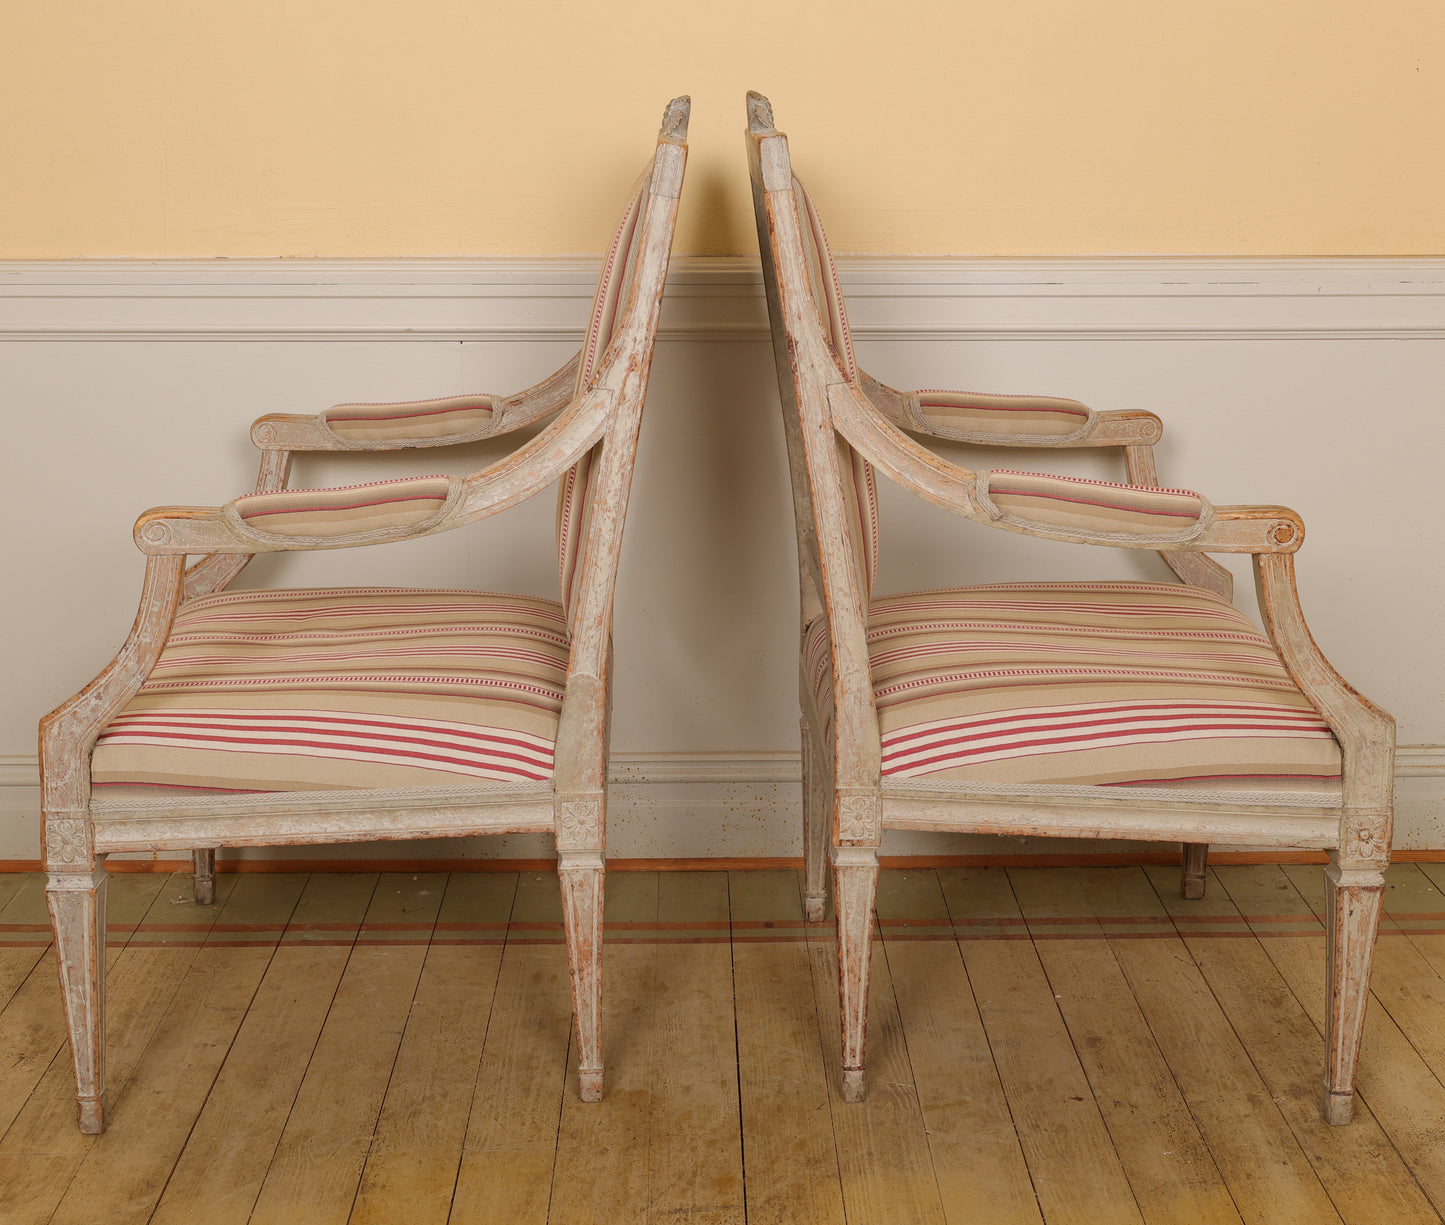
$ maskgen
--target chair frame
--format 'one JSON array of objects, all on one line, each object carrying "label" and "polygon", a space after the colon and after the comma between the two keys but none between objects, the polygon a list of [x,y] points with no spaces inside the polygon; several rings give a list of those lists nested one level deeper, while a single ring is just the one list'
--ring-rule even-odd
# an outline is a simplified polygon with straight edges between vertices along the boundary
[{"label": "chair frame", "polygon": [[[902,431],[998,445],[1123,448],[1131,483],[1158,489],[1153,447],[1163,435],[1160,419],[1148,412],[1097,412],[1084,433],[1062,440],[1008,436],[963,438],[934,428],[920,413],[917,394],[896,391],[861,372],[850,379],[811,291],[787,138],[775,129],[768,99],[749,93],[747,144],[793,490],[799,553],[802,629],[826,615],[832,668],[835,735],[825,744],[807,676],[801,678],[806,915],[814,922],[823,918],[826,860],[831,860],[837,925],[845,1099],[862,1098],[868,979],[879,847],[884,829],[1180,841],[1185,897],[1202,897],[1208,845],[1261,844],[1328,851],[1326,1068],[1321,1113],[1330,1124],[1348,1124],[1390,843],[1393,793],[1394,722],[1335,673],[1310,635],[1298,598],[1293,557],[1305,535],[1300,516],[1279,506],[1220,506],[1194,539],[1173,543],[1102,541],[1066,528],[995,517],[977,474],[944,460]],[[1343,761],[1341,804],[1306,807],[1121,797],[1117,790],[1031,785],[1026,796],[1015,791],[881,778],[880,736],[865,635],[869,603],[848,536],[835,435],[901,488],[982,526],[1062,541],[1156,549],[1180,580],[1231,598],[1230,574],[1206,553],[1249,553],[1265,630],[1292,678],[1338,739]]]},{"label": "chair frame", "polygon": [[[447,512],[414,529],[396,528],[321,541],[253,533],[216,507],[163,507],[141,515],[133,535],[147,562],[139,610],[124,647],[92,683],[41,721],[40,738],[46,886],[75,1073],[80,1130],[99,1134],[106,1126],[104,1019],[106,855],[124,852],[190,850],[198,903],[213,902],[216,847],[293,845],[531,832],[555,835],[574,1005],[581,1098],[595,1102],[602,1094],[600,995],[607,759],[611,690],[611,617],[622,530],[686,159],[689,100],[680,96],[666,108],[646,190],[631,287],[605,350],[583,387],[575,386],[581,353],[537,386],[496,402],[488,426],[462,439],[349,442],[330,432],[323,416],[268,415],[255,421],[250,436],[261,452],[257,492],[284,490],[293,453],[392,450],[501,436],[555,418],[505,458],[453,482]],[[373,793],[301,792],[111,806],[92,798],[89,762],[99,734],[147,680],[165,644],[180,602],[223,591],[258,552],[356,546],[449,531],[508,508],[552,486],[595,446],[594,503],[578,569],[569,657],[550,782],[484,782],[458,787],[422,788],[392,799]]]}]

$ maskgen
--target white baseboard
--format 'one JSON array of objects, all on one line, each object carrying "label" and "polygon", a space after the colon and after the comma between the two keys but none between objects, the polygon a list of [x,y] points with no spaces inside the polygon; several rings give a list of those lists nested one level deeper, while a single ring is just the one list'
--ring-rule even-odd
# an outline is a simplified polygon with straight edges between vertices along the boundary
[{"label": "white baseboard", "polygon": [[[796,752],[683,754],[661,753],[614,754],[609,793],[609,854],[615,858],[718,859],[794,856],[801,854],[800,762]],[[1397,849],[1420,850],[1445,846],[1445,746],[1402,746],[1397,756]],[[550,840],[537,835],[435,842],[408,843],[249,852],[263,857],[390,858],[551,858]],[[35,757],[0,757],[0,860],[32,860],[40,857],[39,776]],[[980,854],[1059,849],[1049,840],[894,833],[890,833],[884,850],[890,854]],[[1122,850],[1117,843],[1098,849]]]}]

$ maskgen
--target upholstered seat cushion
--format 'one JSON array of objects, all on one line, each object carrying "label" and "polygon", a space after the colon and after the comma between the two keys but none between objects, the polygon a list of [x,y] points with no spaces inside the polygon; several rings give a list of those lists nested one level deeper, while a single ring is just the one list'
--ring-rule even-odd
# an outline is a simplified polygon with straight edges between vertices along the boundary
[{"label": "upholstered seat cushion", "polygon": [[[867,628],[872,686],[879,717],[884,779],[912,778],[994,784],[1049,783],[1313,793],[1338,803],[1340,754],[1331,732],[1286,672],[1270,641],[1242,614],[1211,592],[1180,585],[1101,583],[988,586],[907,594],[872,600]],[[820,710],[831,724],[831,675],[825,626],[819,619],[805,641],[805,666]]]},{"label": "upholstered seat cushion", "polygon": [[222,793],[449,786],[484,780],[542,781],[551,777],[553,749],[568,660],[568,642],[561,605],[542,599],[475,592],[398,589],[318,589],[229,592],[184,603],[151,678],[101,735],[93,756],[92,775],[98,798],[202,790]]}]

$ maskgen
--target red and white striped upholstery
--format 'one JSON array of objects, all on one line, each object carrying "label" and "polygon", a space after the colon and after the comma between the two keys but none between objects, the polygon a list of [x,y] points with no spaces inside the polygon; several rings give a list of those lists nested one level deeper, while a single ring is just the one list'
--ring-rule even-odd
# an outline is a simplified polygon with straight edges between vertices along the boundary
[{"label": "red and white striped upholstery", "polygon": [[553,747],[569,655],[562,608],[550,600],[476,592],[399,589],[313,589],[231,592],[190,601],[178,611],[170,637],[149,680],[103,732],[93,753],[92,774],[98,800],[203,792],[230,793],[459,785],[484,780],[535,782],[551,778]]},{"label": "red and white striped upholstery", "polygon": [[441,513],[453,491],[453,479],[443,474],[330,488],[282,490],[245,495],[234,499],[229,507],[244,526],[252,531],[288,538],[331,539],[396,528],[416,529]]},{"label": "red and white striped upholstery", "polygon": [[1187,540],[1198,534],[1211,512],[1203,496],[1188,490],[1137,486],[1014,470],[992,470],[979,490],[980,499],[989,501],[1004,521],[1045,528],[1056,528],[1099,540],[1137,540],[1155,542]]},{"label": "red and white striped upholstery", "polygon": [[[867,635],[873,692],[880,722],[883,777],[1004,785],[1049,783],[1315,794],[1323,802],[1339,802],[1340,751],[1334,736],[1286,672],[1270,642],[1247,618],[1214,594],[1187,586],[1137,583],[1058,584],[986,586],[905,594],[871,601]],[[820,617],[805,639],[805,671],[831,736],[831,672],[825,627]]]},{"label": "red and white striped upholstery", "polygon": [[1081,433],[1091,421],[1091,409],[1077,401],[1055,397],[921,390],[916,393],[919,412],[937,435],[965,440],[992,441],[1011,438],[1030,439],[1066,438]]},{"label": "red and white striped upholstery", "polygon": [[[630,290],[649,177],[645,175],[638,185],[611,242],[597,287],[578,370],[576,389],[580,393],[590,380],[613,335]],[[562,600],[570,621],[576,576],[581,560],[592,500],[591,479],[597,456],[595,447],[574,464],[559,484],[556,527]]]},{"label": "red and white striped upholstery", "polygon": [[485,434],[489,428],[496,408],[496,397],[485,394],[466,394],[456,396],[407,402],[338,404],[320,415],[335,437],[357,445],[406,443],[415,446],[449,445]]}]

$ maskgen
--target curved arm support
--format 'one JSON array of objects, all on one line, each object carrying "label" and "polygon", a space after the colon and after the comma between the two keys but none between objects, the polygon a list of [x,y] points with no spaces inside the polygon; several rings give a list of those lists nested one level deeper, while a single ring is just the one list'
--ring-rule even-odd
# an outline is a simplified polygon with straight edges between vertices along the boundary
[{"label": "curved arm support", "polygon": [[329,425],[326,413],[307,415],[271,414],[258,418],[251,427],[251,439],[258,448],[306,452],[329,451],[349,452],[384,451],[458,445],[500,436],[528,427],[563,408],[574,393],[579,355],[573,355],[566,364],[535,386],[509,397],[474,396],[412,402],[409,407],[431,403],[455,405],[462,400],[490,401],[490,418],[483,427],[456,434],[437,437],[419,436],[362,441],[338,436]]},{"label": "curved arm support", "polygon": [[86,688],[46,716],[40,724],[40,751],[42,782],[42,807],[46,813],[84,812],[89,801],[91,751],[98,736],[116,712],[138,692],[158,658],[168,636],[181,591],[183,557],[148,557],[139,608],[126,643],[101,673]]},{"label": "curved arm support", "polygon": [[958,401],[958,408],[973,406],[984,412],[1033,408],[1043,412],[1066,412],[1080,421],[1078,428],[1052,433],[1029,433],[1009,428],[1010,422],[1001,415],[998,422],[971,428],[949,426],[931,418],[922,399],[928,393],[897,391],[860,370],[858,383],[873,406],[897,426],[917,434],[973,444],[1008,447],[1053,448],[1107,447],[1151,445],[1162,438],[1163,423],[1155,414],[1141,410],[1095,411],[1077,401],[1062,398],[975,393],[943,393]]},{"label": "curved arm support", "polygon": [[[1160,556],[1182,582],[1213,592],[1227,601],[1233,601],[1233,574],[1203,552],[1161,551]],[[1127,445],[1125,449],[1128,477],[1132,484],[1149,487],[1159,487],[1159,481],[1152,445]]]},{"label": "curved arm support", "polygon": [[569,410],[536,436],[502,460],[462,479],[449,513],[413,529],[397,528],[330,538],[281,536],[243,529],[227,516],[225,507],[159,507],[146,512],[137,520],[134,535],[138,549],[151,556],[203,553],[257,553],[355,547],[447,531],[498,512],[528,498],[556,480],[602,436],[617,395],[600,387],[574,403]]},{"label": "curved arm support", "polygon": [[1377,867],[1388,860],[1392,799],[1395,726],[1393,718],[1356,691],[1332,667],[1310,634],[1300,604],[1292,555],[1257,555],[1254,560],[1257,595],[1264,624],[1290,675],[1320,713],[1339,741],[1343,758],[1343,796],[1345,812],[1340,848],[1340,861]]},{"label": "curved arm support", "polygon": [[[181,597],[183,601],[221,592],[236,579],[251,559],[253,554],[220,553],[206,555],[185,569]],[[277,491],[285,488],[289,474],[291,455],[289,451],[267,450],[262,453],[255,490],[259,493]]]},{"label": "curved arm support", "polygon": [[989,527],[1073,543],[1149,549],[1257,553],[1292,553],[1300,547],[1304,532],[1300,518],[1287,508],[1268,506],[1213,507],[1209,518],[1200,520],[1199,530],[1187,539],[1163,540],[1146,534],[1134,539],[1121,534],[1107,536],[1068,528],[1061,524],[1029,521],[1016,514],[996,519],[985,502],[978,474],[950,463],[878,419],[868,402],[848,383],[835,383],[827,388],[834,426],[855,449],[893,481],[935,505]]}]

